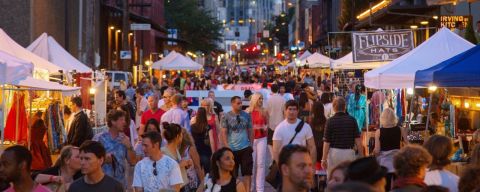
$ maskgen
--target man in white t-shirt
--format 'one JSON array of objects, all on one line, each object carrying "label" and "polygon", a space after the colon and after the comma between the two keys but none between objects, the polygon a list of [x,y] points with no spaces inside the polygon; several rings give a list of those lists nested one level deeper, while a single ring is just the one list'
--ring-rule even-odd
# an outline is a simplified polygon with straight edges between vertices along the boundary
[{"label": "man in white t-shirt", "polygon": [[142,147],[146,157],[136,164],[134,174],[133,183],[132,185],[137,192],[151,192],[165,190],[173,190],[177,192],[180,191],[181,185],[186,181],[183,181],[178,163],[170,157],[163,155],[160,149],[161,137],[158,132],[148,132],[142,135]]},{"label": "man in white t-shirt", "polygon": [[[295,134],[297,125],[302,121],[297,118],[299,111],[298,102],[294,100],[286,101],[284,114],[287,118],[279,124],[275,129],[273,136],[273,148],[274,160],[278,163],[278,157],[281,150],[284,146],[288,145],[291,140]],[[290,144],[296,144],[304,146],[308,148],[312,158],[312,162],[316,162],[316,148],[312,131],[310,126],[305,122],[301,129]]]}]

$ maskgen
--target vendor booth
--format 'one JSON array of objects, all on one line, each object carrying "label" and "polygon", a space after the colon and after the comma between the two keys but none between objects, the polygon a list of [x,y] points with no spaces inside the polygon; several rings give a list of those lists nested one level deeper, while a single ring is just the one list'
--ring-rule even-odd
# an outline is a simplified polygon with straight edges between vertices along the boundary
[{"label": "vendor booth", "polygon": [[[464,154],[467,154],[473,146],[472,139],[472,133],[480,128],[480,62],[480,44],[470,49],[436,65],[427,69],[418,71],[415,76],[415,86],[434,87],[438,87],[442,88],[437,91],[440,96],[439,99],[434,99],[435,102],[430,105],[431,110],[435,113],[439,112],[443,125],[446,134],[459,139]],[[457,157],[461,161],[461,157]]]},{"label": "vendor booth", "polygon": [[353,56],[352,52],[351,52],[346,55],[336,60],[332,60],[332,68],[335,70],[354,69],[374,69],[384,65],[385,64],[389,62],[369,62],[355,63],[353,60]]},{"label": "vendor booth", "polygon": [[473,47],[474,45],[452,32],[446,28],[442,28],[430,38],[414,49],[402,56],[385,65],[366,73],[365,76],[365,86],[377,89],[390,89],[413,88],[415,75],[416,71],[425,69],[433,66],[439,63]]},{"label": "vendor booth", "polygon": [[82,63],[74,57],[67,51],[51,36],[49,36],[45,33],[41,35],[26,48],[26,49],[39,56],[47,60],[61,68],[66,72],[75,71],[81,73],[91,73],[92,69]]},{"label": "vendor booth", "polygon": [[[61,68],[67,80],[65,84],[81,87],[81,92],[82,100],[84,104],[84,108],[89,109],[93,109],[90,103],[89,92],[90,87],[91,89],[93,70],[78,60],[62,47],[52,36],[48,36],[48,34],[44,33],[41,35],[27,47],[27,51],[28,50],[44,59]],[[62,81],[64,79],[59,79]]]},{"label": "vendor booth", "polygon": [[64,69],[40,57],[19,45],[13,40],[0,28],[0,50],[5,52],[18,58],[33,63],[34,69],[33,77],[40,79],[49,80],[49,73],[57,73]]}]

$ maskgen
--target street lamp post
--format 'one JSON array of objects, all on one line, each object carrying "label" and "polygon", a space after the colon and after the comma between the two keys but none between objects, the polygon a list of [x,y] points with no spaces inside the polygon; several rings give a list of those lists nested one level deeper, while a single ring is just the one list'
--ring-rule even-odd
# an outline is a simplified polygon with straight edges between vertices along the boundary
[{"label": "street lamp post", "polygon": [[112,34],[111,34],[112,32],[115,28],[113,26],[109,26],[111,27],[108,27],[107,32],[108,39],[107,54],[107,64],[109,69],[113,68],[112,67],[112,55],[111,57],[112,53],[111,51],[112,49]]},{"label": "street lamp post", "polygon": [[114,63],[116,64],[114,68],[117,69],[118,69],[118,66],[120,62],[119,46],[119,33],[121,33],[121,30],[116,30],[115,35],[115,54],[116,52],[115,59],[116,62]]}]

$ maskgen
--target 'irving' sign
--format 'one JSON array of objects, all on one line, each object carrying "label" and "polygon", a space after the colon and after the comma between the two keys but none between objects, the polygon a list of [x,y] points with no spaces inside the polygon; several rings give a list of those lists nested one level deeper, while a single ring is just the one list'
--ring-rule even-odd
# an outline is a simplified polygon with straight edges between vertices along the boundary
[{"label": "'irving' sign", "polygon": [[413,35],[412,31],[379,31],[375,32],[352,33],[353,53],[353,62],[361,62],[384,61],[393,60],[408,52],[413,49],[414,45],[413,40]]}]

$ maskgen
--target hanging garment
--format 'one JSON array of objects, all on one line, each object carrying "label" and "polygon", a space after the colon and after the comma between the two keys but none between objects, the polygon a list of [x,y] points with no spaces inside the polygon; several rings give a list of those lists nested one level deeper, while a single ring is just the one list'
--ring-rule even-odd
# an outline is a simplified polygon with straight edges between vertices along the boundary
[{"label": "hanging garment", "polygon": [[47,131],[47,126],[46,128],[44,121],[41,119],[37,119],[33,124],[31,128],[31,142],[30,149],[32,156],[32,160],[31,169],[34,170],[43,170],[52,166],[52,162],[49,150],[48,149],[43,140],[44,137]]},{"label": "hanging garment", "polygon": [[366,118],[366,113],[367,101],[366,96],[361,94],[359,97],[358,102],[355,98],[355,94],[350,94],[347,107],[348,114],[356,119],[359,131],[360,132],[362,132],[362,128],[366,127],[365,126]]},{"label": "hanging garment", "polygon": [[60,105],[58,102],[54,102],[49,105],[48,108],[45,118],[45,121],[47,126],[48,134],[47,133],[48,139],[48,145],[51,152],[53,152],[58,151],[61,147],[66,141],[66,132],[64,126],[63,119],[63,115],[61,114]]},{"label": "hanging garment", "polygon": [[[28,126],[27,115],[25,107],[25,103],[24,101],[25,95],[22,93],[14,93],[12,104],[12,106],[8,114],[5,128],[4,139],[8,141],[15,141],[18,143],[22,143],[27,144],[28,138]],[[18,124],[16,123],[18,119]]]},{"label": "hanging garment", "polygon": [[378,90],[374,92],[371,99],[372,110],[371,111],[371,124],[378,125],[379,125],[380,109],[379,110],[380,105],[384,103],[386,98],[384,93],[382,91]]}]

